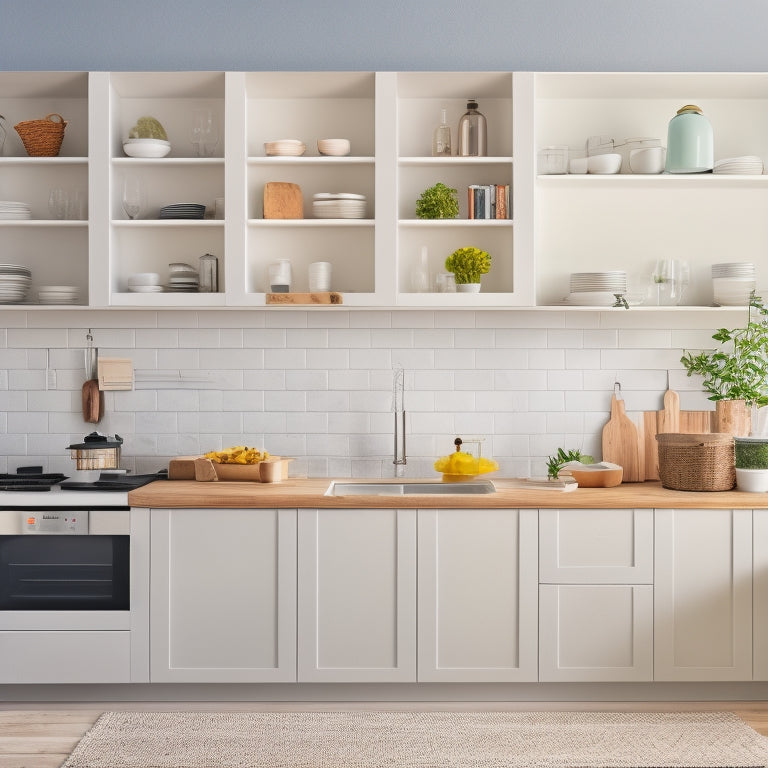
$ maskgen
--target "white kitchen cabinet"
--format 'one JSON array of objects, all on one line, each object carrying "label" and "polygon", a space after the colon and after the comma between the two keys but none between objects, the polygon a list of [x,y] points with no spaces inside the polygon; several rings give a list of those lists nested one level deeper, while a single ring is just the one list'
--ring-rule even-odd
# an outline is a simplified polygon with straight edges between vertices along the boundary
[{"label": "white kitchen cabinet", "polygon": [[768,509],[756,509],[752,511],[753,519],[753,675],[754,680],[768,680]]},{"label": "white kitchen cabinet", "polygon": [[540,586],[539,593],[539,679],[550,682],[611,682],[650,681],[653,677],[653,509],[541,509],[539,513]]},{"label": "white kitchen cabinet", "polygon": [[416,682],[416,510],[376,509],[300,509],[298,532],[298,682]]},{"label": "white kitchen cabinet", "polygon": [[296,680],[296,509],[152,509],[151,514],[151,574],[150,653],[152,682],[287,682]]},{"label": "white kitchen cabinet", "polygon": [[540,582],[556,584],[653,584],[653,509],[542,509],[539,513],[539,542]]},{"label": "white kitchen cabinet", "polygon": [[[730,260],[735,253],[740,261],[754,261],[759,271],[767,266],[768,234],[761,221],[768,202],[768,175],[681,174],[637,175],[622,173],[618,175],[538,175],[536,183],[536,304],[555,304],[569,293],[569,273],[626,269],[631,290],[643,293],[648,287],[656,258],[669,255],[689,261],[691,282],[683,297],[683,305],[710,306],[713,300],[710,264]],[[572,153],[584,152],[588,136],[604,136],[620,144],[633,137],[655,137],[666,147],[668,122],[682,105],[697,104],[713,125],[715,160],[753,154],[768,160],[768,74],[758,73],[536,73],[533,113],[535,150],[552,145],[567,145]]]},{"label": "white kitchen cabinet", "polygon": [[537,511],[530,509],[431,509],[418,511],[418,682],[522,682],[537,680]]},{"label": "white kitchen cabinet", "polygon": [[657,509],[655,513],[655,589],[654,616],[655,680],[695,681],[752,680],[752,511],[744,509]]},{"label": "white kitchen cabinet", "polygon": [[[33,274],[27,301],[37,304],[40,285],[74,285],[79,293],[78,306],[89,304],[89,230],[88,226],[89,162],[89,80],[87,72],[1,72],[0,77],[0,114],[6,119],[7,137],[0,158],[0,200],[23,202],[31,207],[31,219],[0,219],[0,240],[4,262],[28,266]],[[29,157],[14,127],[19,122],[44,118],[51,113],[61,115],[67,123],[59,155],[55,157]],[[77,194],[82,205],[64,212],[61,219],[49,209],[49,194],[57,187],[73,202]]]},{"label": "white kitchen cabinet", "polygon": [[542,584],[539,591],[540,628],[539,633],[539,679],[543,682],[620,682],[651,681],[653,677],[653,585],[567,584]]}]

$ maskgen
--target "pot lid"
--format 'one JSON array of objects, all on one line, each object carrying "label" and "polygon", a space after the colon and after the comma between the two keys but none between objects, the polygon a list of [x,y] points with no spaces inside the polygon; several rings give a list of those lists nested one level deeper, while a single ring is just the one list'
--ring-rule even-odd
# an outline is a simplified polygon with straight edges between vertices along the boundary
[{"label": "pot lid", "polygon": [[123,438],[116,434],[112,438],[97,432],[92,432],[84,437],[83,443],[70,445],[67,449],[93,449],[112,448],[121,446],[123,442]]}]

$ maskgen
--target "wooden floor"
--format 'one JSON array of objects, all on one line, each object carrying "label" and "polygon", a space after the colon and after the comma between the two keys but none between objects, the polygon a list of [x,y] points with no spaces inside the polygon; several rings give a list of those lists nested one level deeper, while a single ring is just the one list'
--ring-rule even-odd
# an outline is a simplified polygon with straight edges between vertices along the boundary
[{"label": "wooden floor", "polygon": [[99,706],[93,704],[79,705],[50,704],[40,705],[24,705],[25,709],[11,709],[0,703],[0,768],[58,768],[103,711],[134,710],[138,711],[183,710],[218,711],[224,710],[247,711],[279,711],[305,709],[385,709],[522,710],[544,709],[633,711],[708,710],[733,711],[759,732],[768,737],[768,702],[734,702],[678,703],[618,705],[614,703],[564,704],[484,704],[473,703],[451,704],[343,704],[274,704],[222,703],[189,704],[175,703],[131,703],[126,705],[112,702]]}]

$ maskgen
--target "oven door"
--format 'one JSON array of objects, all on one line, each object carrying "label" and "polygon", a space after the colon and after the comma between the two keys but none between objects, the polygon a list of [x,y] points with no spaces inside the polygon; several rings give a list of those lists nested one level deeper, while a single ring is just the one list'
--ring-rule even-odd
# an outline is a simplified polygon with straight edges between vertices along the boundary
[{"label": "oven door", "polygon": [[128,611],[130,607],[129,593],[130,581],[129,535],[89,535],[36,535],[0,536],[0,611]]}]

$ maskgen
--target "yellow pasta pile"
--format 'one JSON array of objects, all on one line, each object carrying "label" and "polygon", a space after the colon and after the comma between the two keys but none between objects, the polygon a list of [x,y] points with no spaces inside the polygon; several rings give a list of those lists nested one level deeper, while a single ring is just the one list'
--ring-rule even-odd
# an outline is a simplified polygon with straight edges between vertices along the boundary
[{"label": "yellow pasta pile", "polygon": [[212,451],[205,454],[205,457],[218,464],[234,464],[249,465],[258,463],[269,458],[269,453],[265,451],[261,451],[255,448],[249,448],[245,446],[234,446],[221,451]]}]

